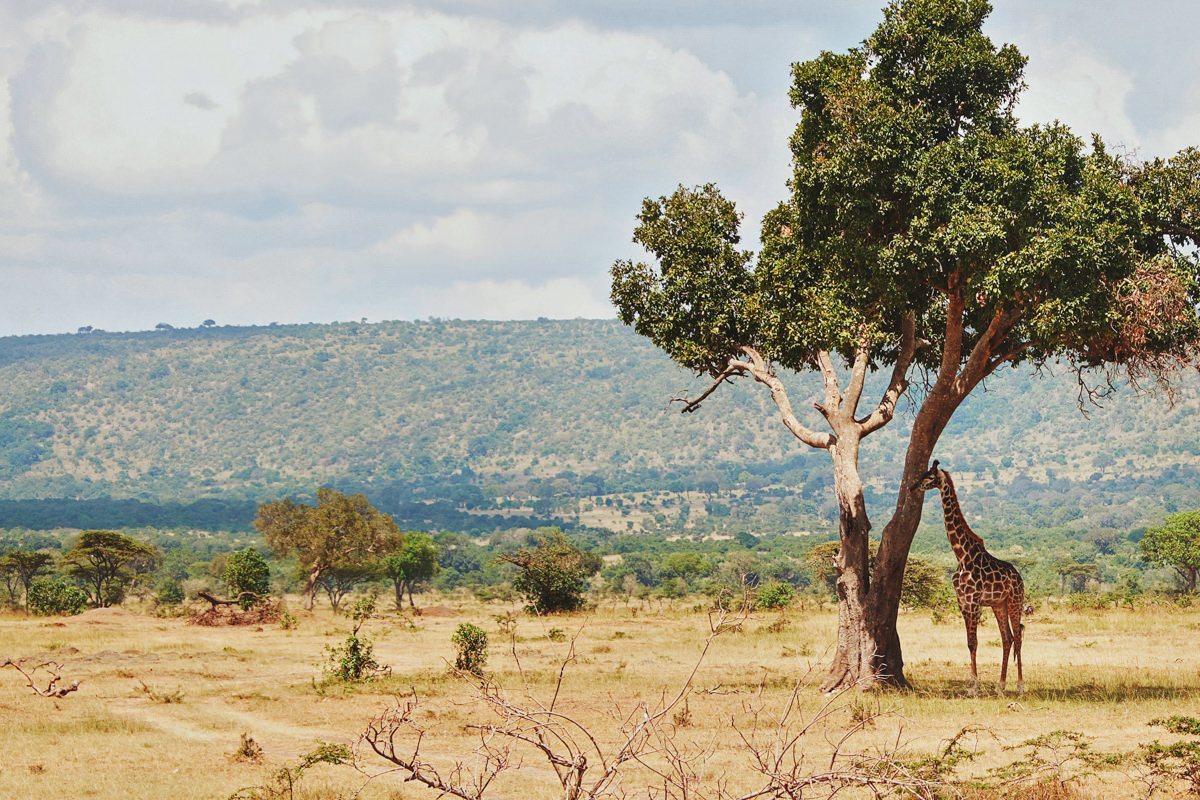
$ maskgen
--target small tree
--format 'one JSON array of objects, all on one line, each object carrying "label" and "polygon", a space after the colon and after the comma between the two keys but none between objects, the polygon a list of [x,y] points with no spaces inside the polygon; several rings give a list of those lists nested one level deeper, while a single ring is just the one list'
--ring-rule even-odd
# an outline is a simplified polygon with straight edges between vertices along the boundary
[{"label": "small tree", "polygon": [[371,569],[363,564],[347,563],[333,565],[326,569],[321,575],[317,582],[317,586],[326,592],[331,608],[335,613],[339,611],[342,600],[358,586],[371,576]]},{"label": "small tree", "polygon": [[945,579],[945,571],[927,559],[919,557],[910,557],[907,562],[903,579],[901,597],[902,603],[912,608],[943,608],[949,605],[952,593]]},{"label": "small tree", "polygon": [[[251,592],[261,597],[268,593],[270,572],[269,567],[260,553],[251,547],[226,557],[222,578],[232,597],[237,597],[243,592]],[[239,599],[239,605],[246,610],[256,601],[252,598],[244,597]]]},{"label": "small tree", "polygon": [[524,549],[500,556],[498,560],[515,565],[520,571],[513,581],[513,588],[525,597],[529,604],[526,608],[536,613],[551,613],[576,611],[583,606],[590,576],[599,570],[595,561],[566,540],[562,532],[554,528],[548,536],[542,534],[535,549]]},{"label": "small tree", "polygon": [[383,573],[394,582],[396,608],[402,607],[404,594],[407,590],[410,606],[415,608],[413,597],[413,589],[415,584],[433,577],[438,571],[438,549],[429,535],[424,533],[411,532],[404,534],[403,541],[399,548],[384,559],[381,566]]},{"label": "small tree", "polygon": [[1163,526],[1148,529],[1139,544],[1142,557],[1146,562],[1159,566],[1169,566],[1175,569],[1185,592],[1192,593],[1196,591],[1198,574],[1200,574],[1200,511],[1178,513],[1168,516]]},{"label": "small tree", "polygon": [[152,546],[114,531],[100,530],[82,531],[73,547],[61,559],[68,573],[88,586],[92,604],[97,607],[106,607],[120,602],[136,577],[151,570],[159,561],[158,551]]},{"label": "small tree", "polygon": [[1064,558],[1057,561],[1054,566],[1055,572],[1060,576],[1061,584],[1061,593],[1065,595],[1069,584],[1073,592],[1078,593],[1085,591],[1089,582],[1099,578],[1099,566],[1093,562],[1083,563]]},{"label": "small tree", "polygon": [[[39,575],[47,570],[53,561],[53,557],[48,553],[36,551],[12,550],[0,559],[0,569],[6,576],[10,576],[22,589],[26,597],[32,583]],[[8,588],[11,598],[15,604],[17,599],[14,593],[15,586],[10,584]]]}]

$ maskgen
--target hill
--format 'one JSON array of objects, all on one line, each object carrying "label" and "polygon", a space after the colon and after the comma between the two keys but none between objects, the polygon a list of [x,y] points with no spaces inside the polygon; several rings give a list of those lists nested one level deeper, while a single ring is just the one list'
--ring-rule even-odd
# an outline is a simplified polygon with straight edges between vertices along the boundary
[{"label": "hill", "polygon": [[[834,534],[828,455],[802,447],[781,426],[766,392],[749,383],[722,388],[697,414],[684,416],[669,408],[670,397],[706,386],[616,321],[428,322],[209,328],[2,338],[0,346],[0,528],[159,526],[248,531],[255,503],[285,496],[310,497],[322,484],[363,493],[407,527],[475,532],[551,523],[569,528],[673,534],[812,533],[824,540]],[[1039,538],[1127,537],[1176,509],[1200,507],[1200,379],[1185,378],[1176,403],[1123,391],[1081,414],[1075,377],[1016,370],[996,377],[961,409],[939,448],[939,458],[957,477],[965,511],[980,531],[1009,547],[1038,547]],[[861,462],[873,518],[881,525],[894,499],[908,416],[902,411],[892,425],[866,441]],[[796,408],[810,407],[819,383],[804,375],[787,377]],[[937,542],[938,528],[920,541]]]}]

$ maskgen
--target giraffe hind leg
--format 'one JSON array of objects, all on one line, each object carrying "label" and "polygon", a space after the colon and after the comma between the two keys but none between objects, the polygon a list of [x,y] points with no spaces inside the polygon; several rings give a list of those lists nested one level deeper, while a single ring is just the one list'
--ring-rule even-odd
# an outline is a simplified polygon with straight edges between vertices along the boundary
[{"label": "giraffe hind leg", "polygon": [[1021,620],[1024,605],[1023,592],[1009,608],[1009,615],[1013,638],[1013,652],[1017,670],[1018,684],[1018,695],[1024,695],[1024,686],[1022,662],[1022,649],[1024,626]]},{"label": "giraffe hind leg", "polygon": [[1006,607],[1007,603],[993,607],[993,612],[996,618],[1002,642],[1003,651],[1002,666],[998,689],[1002,695],[1005,691],[1010,652],[1015,640],[1015,635],[1010,625],[1010,610]]}]

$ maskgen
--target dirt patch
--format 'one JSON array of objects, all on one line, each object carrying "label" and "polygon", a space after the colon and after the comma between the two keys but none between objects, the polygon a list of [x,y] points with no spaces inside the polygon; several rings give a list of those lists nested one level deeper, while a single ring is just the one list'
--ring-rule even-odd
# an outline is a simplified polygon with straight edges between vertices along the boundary
[{"label": "dirt patch", "polygon": [[425,617],[453,617],[459,615],[459,611],[445,606],[431,606],[420,609],[420,616]]},{"label": "dirt patch", "polygon": [[134,615],[122,608],[115,607],[91,609],[76,616],[72,619],[91,624],[99,624],[118,623],[124,621]]}]

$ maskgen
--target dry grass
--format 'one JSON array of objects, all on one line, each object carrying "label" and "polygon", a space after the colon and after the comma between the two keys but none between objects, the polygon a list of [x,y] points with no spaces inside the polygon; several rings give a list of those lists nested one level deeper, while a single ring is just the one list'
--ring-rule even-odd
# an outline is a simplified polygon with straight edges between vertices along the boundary
[{"label": "dry grass", "polygon": [[[5,759],[0,768],[0,797],[215,798],[265,781],[273,769],[294,763],[319,742],[353,744],[369,719],[396,695],[419,695],[421,721],[430,728],[423,751],[437,762],[466,756],[478,741],[463,726],[489,719],[470,687],[445,670],[455,653],[450,638],[461,621],[487,629],[491,642],[488,672],[519,696],[522,679],[517,658],[535,695],[550,692],[570,643],[550,641],[552,627],[575,637],[576,661],[567,669],[560,707],[604,736],[616,736],[611,711],[681,686],[708,631],[708,617],[685,602],[641,606],[607,602],[592,614],[543,621],[520,615],[516,630],[515,658],[494,619],[513,607],[428,597],[431,608],[412,625],[397,615],[367,624],[379,662],[392,665],[393,677],[357,686],[321,685],[323,646],[344,640],[350,623],[325,611],[300,616],[298,629],[200,628],[129,612],[103,610],[64,620],[0,616],[0,656],[38,656],[59,662],[64,681],[82,680],[80,691],[58,701],[37,697],[13,670],[0,671],[0,716],[5,722]],[[966,698],[966,651],[960,622],[933,624],[925,613],[904,615],[901,626],[913,691],[842,695],[827,718],[804,738],[805,761],[817,772],[827,767],[835,742],[854,752],[933,753],[965,726],[979,729],[962,743],[980,754],[961,774],[980,775],[1017,757],[1002,748],[1056,730],[1082,731],[1099,751],[1127,751],[1163,733],[1146,727],[1150,719],[1178,713],[1200,715],[1200,611],[1152,608],[1101,612],[1050,611],[1028,620],[1025,645],[1027,694],[1021,698],[994,695],[1000,652],[994,625],[980,630],[981,698]],[[755,783],[731,720],[746,722],[748,708],[777,713],[798,683],[804,718],[811,719],[831,700],[814,689],[837,622],[833,611],[790,611],[787,626],[774,613],[747,620],[740,631],[717,637],[697,676],[676,740],[716,746],[703,771],[749,787]],[[1026,797],[1138,796],[1140,787],[1117,776],[1094,782],[1021,789]],[[543,765],[531,758],[500,787],[512,797],[556,797]],[[319,766],[304,779],[305,797],[331,797],[362,784],[350,770]],[[394,776],[373,781],[361,797],[433,797]],[[244,733],[263,749],[259,761],[237,757]]]}]

